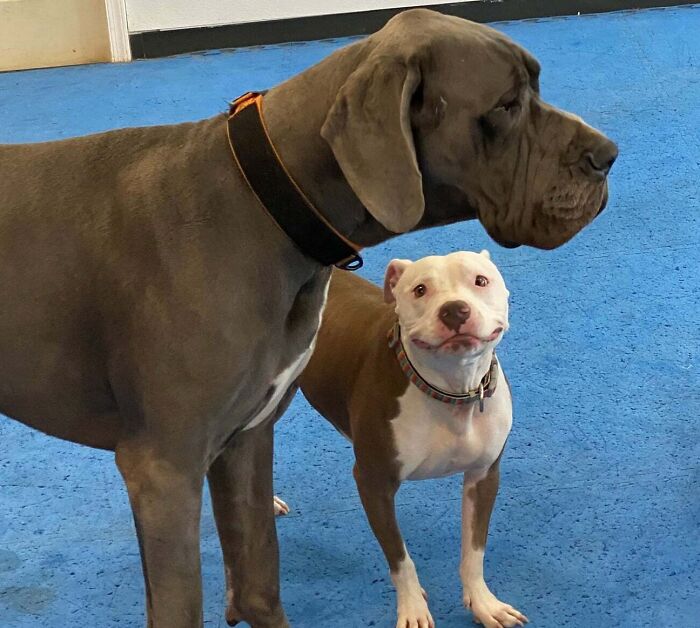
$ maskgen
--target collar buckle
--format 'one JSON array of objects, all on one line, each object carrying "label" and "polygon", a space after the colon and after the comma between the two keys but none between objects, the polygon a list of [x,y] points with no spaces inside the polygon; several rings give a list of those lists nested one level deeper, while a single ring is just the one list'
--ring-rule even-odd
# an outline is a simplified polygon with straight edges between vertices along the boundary
[{"label": "collar buckle", "polygon": [[363,259],[359,253],[356,254],[346,260],[340,262],[335,265],[339,269],[347,271],[354,271],[358,270],[363,267]]}]

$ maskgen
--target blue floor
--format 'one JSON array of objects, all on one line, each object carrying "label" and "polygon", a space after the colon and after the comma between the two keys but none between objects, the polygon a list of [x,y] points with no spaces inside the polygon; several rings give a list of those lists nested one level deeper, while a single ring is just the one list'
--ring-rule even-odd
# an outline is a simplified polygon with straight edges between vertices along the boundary
[{"label": "blue floor", "polygon": [[[403,237],[367,253],[364,275],[378,282],[387,260],[489,246],[512,289],[512,326],[500,352],[514,389],[516,421],[502,465],[502,486],[491,531],[486,573],[495,593],[525,611],[534,627],[672,627],[700,625],[700,376],[700,5],[685,8],[503,24],[497,26],[536,53],[543,65],[542,85],[545,98],[575,111],[619,141],[621,155],[612,172],[610,208],[576,240],[554,252],[496,249],[476,222]],[[56,441],[0,418],[0,627],[142,626],[143,592],[139,558],[126,496],[109,454]],[[352,456],[348,445],[299,398],[278,426],[276,488],[294,509],[280,524],[284,602],[294,627],[394,627],[394,597],[379,549],[369,532],[350,475]],[[269,86],[317,61],[344,42],[327,41],[109,65],[0,74],[0,142],[18,142],[61,138],[117,127],[198,119],[224,109],[227,100],[246,90]],[[407,484],[399,495],[399,515],[439,628],[470,626],[461,602],[457,569],[459,549],[459,478]],[[209,506],[203,514],[203,560],[206,626],[224,626],[222,567]]]}]

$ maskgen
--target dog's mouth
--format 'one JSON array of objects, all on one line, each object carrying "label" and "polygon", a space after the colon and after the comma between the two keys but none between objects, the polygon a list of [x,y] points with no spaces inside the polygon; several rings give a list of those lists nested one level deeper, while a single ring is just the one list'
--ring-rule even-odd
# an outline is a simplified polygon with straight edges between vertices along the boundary
[{"label": "dog's mouth", "polygon": [[609,197],[608,187],[606,184],[603,194],[599,208],[596,214],[596,217],[600,215],[605,209],[607,205]]},{"label": "dog's mouth", "polygon": [[603,211],[608,201],[608,192],[607,177],[601,181],[594,183],[587,181],[582,183],[576,180],[571,181],[565,184],[558,182],[548,190],[541,204],[539,213],[546,219],[555,221],[569,229],[580,230]]},{"label": "dog's mouth", "polygon": [[504,327],[500,326],[493,330],[488,336],[482,337],[466,333],[457,333],[447,338],[436,344],[431,344],[418,338],[412,338],[413,344],[419,348],[430,351],[441,351],[449,353],[454,353],[467,350],[474,350],[480,348],[484,345],[497,339],[500,334],[504,331]]}]

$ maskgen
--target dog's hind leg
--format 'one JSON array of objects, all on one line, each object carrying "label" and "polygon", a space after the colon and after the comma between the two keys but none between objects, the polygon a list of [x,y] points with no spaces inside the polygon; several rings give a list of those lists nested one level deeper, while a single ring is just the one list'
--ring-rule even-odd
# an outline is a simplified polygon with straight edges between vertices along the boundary
[{"label": "dog's hind leg", "polygon": [[230,626],[240,621],[246,621],[254,628],[282,628],[288,626],[279,595],[279,556],[273,507],[272,468],[274,421],[268,419],[265,423],[236,435],[210,467],[208,477],[216,522],[222,546],[226,571],[228,605],[225,617]]},{"label": "dog's hind leg", "polygon": [[149,444],[131,441],[117,446],[116,461],[127,487],[134,517],[141,555],[146,588],[148,628],[199,628],[203,625],[200,559],[199,528],[204,471],[188,464],[184,456],[167,455]]}]

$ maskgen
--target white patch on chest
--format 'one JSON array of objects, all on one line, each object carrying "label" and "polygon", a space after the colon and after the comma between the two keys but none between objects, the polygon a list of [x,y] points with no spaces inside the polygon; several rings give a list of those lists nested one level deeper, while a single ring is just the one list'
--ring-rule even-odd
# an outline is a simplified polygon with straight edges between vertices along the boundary
[{"label": "white patch on chest", "polygon": [[270,384],[274,389],[274,393],[261,411],[247,423],[243,430],[251,429],[260,424],[270,416],[278,406],[282,398],[296,378],[298,377],[307,365],[312,355],[316,342],[317,335],[321,325],[323,311],[325,308],[330,283],[330,279],[326,284],[324,291],[323,301],[318,316],[318,321],[313,339],[309,347],[304,351],[287,367],[276,376]]},{"label": "white patch on chest", "polygon": [[484,413],[480,412],[478,402],[460,407],[451,406],[428,397],[411,383],[399,401],[400,413],[391,422],[401,470],[400,480],[415,480],[442,477],[462,472],[473,472],[477,474],[490,467],[501,453],[512,424],[512,403],[509,390],[501,370],[498,377],[498,383],[494,396],[486,399]]}]

